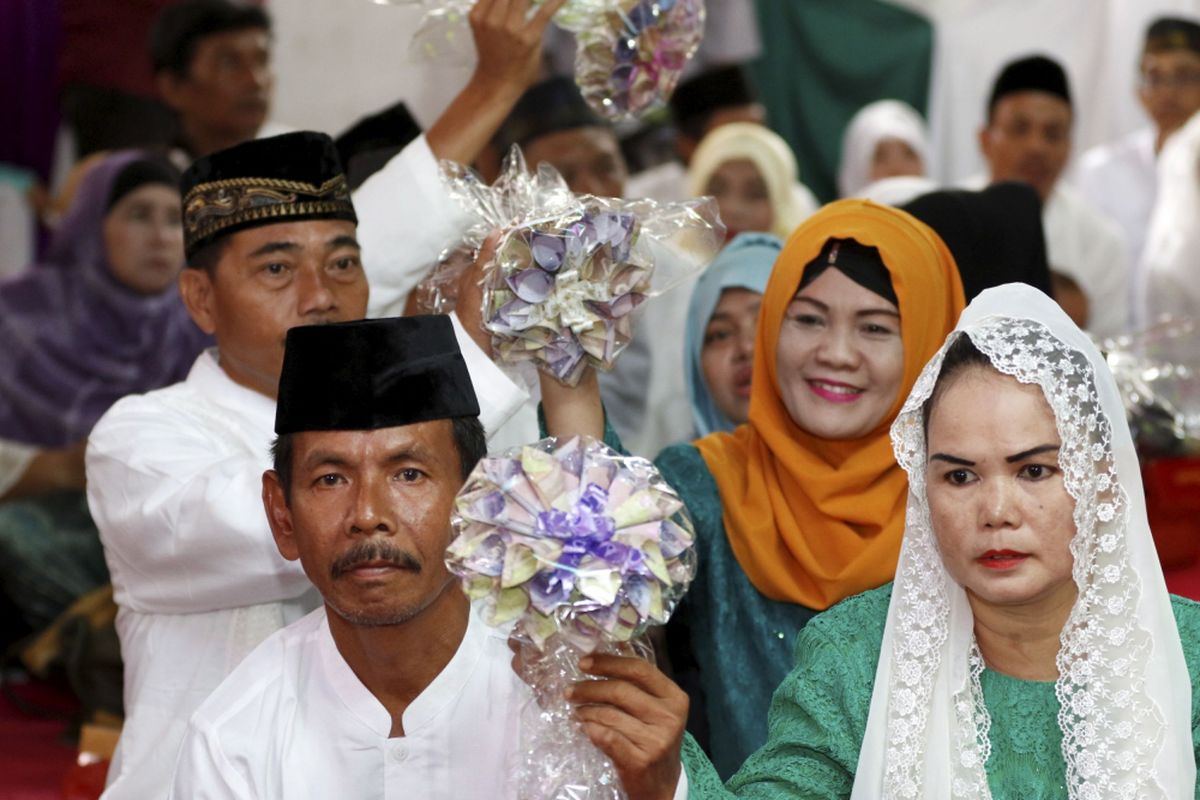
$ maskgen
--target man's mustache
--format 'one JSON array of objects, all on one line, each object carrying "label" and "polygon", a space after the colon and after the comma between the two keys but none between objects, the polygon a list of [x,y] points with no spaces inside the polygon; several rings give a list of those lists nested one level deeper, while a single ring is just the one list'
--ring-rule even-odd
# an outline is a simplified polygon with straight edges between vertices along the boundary
[{"label": "man's mustache", "polygon": [[359,543],[338,557],[331,567],[331,574],[334,580],[365,563],[386,563],[398,568],[420,573],[422,567],[413,555],[385,541],[372,540]]}]

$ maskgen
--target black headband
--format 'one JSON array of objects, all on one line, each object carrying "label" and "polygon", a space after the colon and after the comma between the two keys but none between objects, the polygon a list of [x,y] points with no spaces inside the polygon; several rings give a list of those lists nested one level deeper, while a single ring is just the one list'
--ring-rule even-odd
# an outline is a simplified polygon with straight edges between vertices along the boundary
[{"label": "black headband", "polygon": [[836,268],[856,283],[895,305],[899,305],[892,283],[890,273],[877,248],[863,245],[853,239],[831,238],[826,242],[818,256],[806,265],[798,290],[803,289],[831,267]]}]

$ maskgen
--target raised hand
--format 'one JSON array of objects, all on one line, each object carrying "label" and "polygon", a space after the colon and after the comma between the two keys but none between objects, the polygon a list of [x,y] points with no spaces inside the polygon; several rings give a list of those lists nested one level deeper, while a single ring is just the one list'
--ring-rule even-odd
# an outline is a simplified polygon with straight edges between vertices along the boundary
[{"label": "raised hand", "polygon": [[471,163],[490,140],[532,80],[537,76],[541,58],[541,42],[546,25],[566,0],[548,0],[530,14],[532,3],[528,0],[478,0],[468,16],[478,55],[478,64],[469,82],[426,133],[426,140],[435,156],[464,164]]},{"label": "raised hand", "polygon": [[475,75],[480,79],[498,86],[502,85],[518,88],[518,96],[537,76],[541,62],[541,43],[546,26],[566,0],[549,0],[531,14],[531,0],[478,0],[468,16],[478,55]]}]

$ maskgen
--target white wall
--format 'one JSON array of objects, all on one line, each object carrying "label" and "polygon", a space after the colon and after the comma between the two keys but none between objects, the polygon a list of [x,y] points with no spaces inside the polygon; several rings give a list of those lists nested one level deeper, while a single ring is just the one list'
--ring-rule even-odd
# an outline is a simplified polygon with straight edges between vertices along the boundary
[{"label": "white wall", "polygon": [[427,128],[469,78],[470,67],[416,63],[408,57],[408,45],[423,13],[412,5],[378,5],[366,0],[269,0],[268,5],[276,24],[275,67],[278,78],[273,118],[299,128],[322,130],[335,135],[361,117],[403,99],[422,126]]}]

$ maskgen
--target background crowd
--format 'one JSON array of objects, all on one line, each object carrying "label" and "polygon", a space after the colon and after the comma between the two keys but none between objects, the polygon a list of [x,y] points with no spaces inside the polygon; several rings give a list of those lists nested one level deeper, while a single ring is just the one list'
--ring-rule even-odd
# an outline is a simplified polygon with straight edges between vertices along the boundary
[{"label": "background crowd", "polygon": [[[491,453],[549,435],[591,434],[621,451],[652,458],[697,523],[700,567],[693,589],[657,644],[668,674],[692,699],[683,758],[695,791],[714,792],[768,739],[767,710],[778,686],[805,702],[794,643],[802,629],[819,663],[822,612],[856,594],[879,606],[864,647],[877,658],[888,608],[912,597],[879,589],[897,574],[913,477],[889,435],[937,392],[918,378],[957,328],[983,325],[967,306],[995,287],[1021,282],[1039,293],[1016,294],[1061,341],[1115,346],[1163,320],[1200,317],[1200,2],[1096,2],[823,4],[709,0],[705,42],[666,107],[636,123],[613,124],[595,113],[569,77],[572,42],[546,22],[562,0],[516,15],[520,0],[480,0],[470,21],[475,63],[463,66],[396,61],[418,20],[415,8],[191,0],[110,4],[9,2],[3,63],[17,119],[0,136],[0,639],[35,673],[49,661],[66,670],[86,712],[126,718],[106,797],[150,797],[170,786],[173,760],[192,713],[259,642],[317,607],[307,565],[280,560],[262,518],[262,484],[289,327],[419,313],[415,288],[471,223],[439,180],[440,160],[469,164],[489,183],[514,145],[530,165],[551,164],[575,193],[666,202],[713,196],[728,237],[708,269],[635,311],[633,341],[610,372],[589,373],[574,391],[502,366],[480,326],[477,271],[464,272],[450,329],[479,403],[433,418],[479,417]],[[265,205],[290,192],[311,193],[289,239],[270,239],[235,187],[262,179]],[[884,735],[864,718],[871,692],[854,700],[858,740],[828,744],[853,781],[859,742]],[[778,769],[769,743],[728,790],[738,792]],[[118,633],[125,676],[111,679]]]}]

